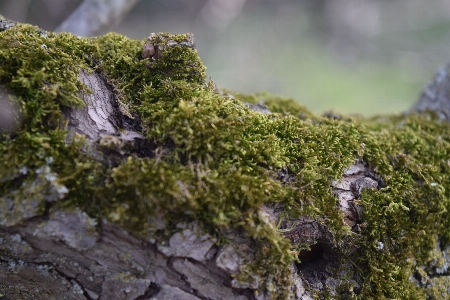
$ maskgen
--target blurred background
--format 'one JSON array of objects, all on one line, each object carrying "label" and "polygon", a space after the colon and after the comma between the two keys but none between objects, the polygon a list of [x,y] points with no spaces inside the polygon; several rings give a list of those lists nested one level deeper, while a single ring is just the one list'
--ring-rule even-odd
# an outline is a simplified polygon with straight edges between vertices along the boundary
[{"label": "blurred background", "polygon": [[[219,87],[245,93],[265,91],[295,99],[316,113],[331,112],[370,115],[382,113],[397,113],[408,109],[418,98],[422,89],[432,78],[436,70],[450,60],[450,1],[445,0],[232,0],[142,0],[120,21],[108,29],[135,39],[145,39],[152,32],[168,31],[174,33],[191,32],[195,34],[196,47],[207,69],[207,73]],[[0,0],[0,14],[15,21],[31,23],[47,30],[53,30],[76,9],[82,0]]]}]

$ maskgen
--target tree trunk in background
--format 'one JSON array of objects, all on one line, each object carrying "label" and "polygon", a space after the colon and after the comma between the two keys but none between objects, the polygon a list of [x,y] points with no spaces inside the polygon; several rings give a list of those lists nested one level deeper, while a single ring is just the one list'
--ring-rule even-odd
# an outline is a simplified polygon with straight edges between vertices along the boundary
[{"label": "tree trunk in background", "polygon": [[412,111],[422,112],[428,110],[436,112],[442,120],[450,121],[450,63],[444,67],[440,68],[436,74],[433,81],[424,89],[420,98],[418,102],[413,106]]},{"label": "tree trunk in background", "polygon": [[76,35],[87,37],[99,35],[105,33],[110,26],[120,22],[123,17],[137,4],[138,0],[84,0],[80,6],[65,20],[55,29],[55,32],[70,32]]}]

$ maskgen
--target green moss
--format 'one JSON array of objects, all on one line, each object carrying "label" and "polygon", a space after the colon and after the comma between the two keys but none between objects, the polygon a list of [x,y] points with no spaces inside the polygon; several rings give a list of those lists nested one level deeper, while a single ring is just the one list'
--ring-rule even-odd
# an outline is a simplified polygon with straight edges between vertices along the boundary
[{"label": "green moss", "polygon": [[428,296],[432,299],[439,299],[446,300],[450,299],[449,287],[450,285],[450,278],[447,276],[443,277],[437,277],[430,280],[431,287],[429,293],[428,291]]},{"label": "green moss", "polygon": [[[353,261],[363,279],[362,289],[358,295],[346,291],[356,299],[421,299],[426,293],[408,280],[415,268],[409,261],[416,261],[416,266],[425,265],[431,258],[437,237],[445,244],[450,240],[449,225],[449,169],[450,129],[448,124],[438,122],[431,114],[387,117],[369,120],[353,118],[334,120],[315,116],[293,100],[276,97],[268,94],[224,96],[215,92],[212,84],[206,82],[204,68],[195,50],[179,45],[167,48],[159,59],[150,62],[141,58],[142,41],[130,40],[121,35],[110,34],[97,38],[79,38],[66,33],[53,34],[28,25],[17,25],[0,33],[0,84],[12,95],[11,100],[20,109],[21,121],[17,131],[3,134],[0,139],[0,154],[4,159],[0,171],[0,194],[13,200],[17,209],[25,205],[21,200],[33,200],[32,214],[42,214],[51,205],[80,208],[94,217],[105,217],[137,234],[146,234],[153,225],[149,220],[152,216],[163,215],[168,222],[168,230],[180,221],[198,219],[205,229],[223,241],[222,228],[242,228],[253,238],[258,249],[255,260],[244,267],[237,279],[250,282],[255,276],[262,278],[260,289],[269,291],[274,298],[287,298],[289,293],[284,287],[290,283],[290,265],[294,257],[291,246],[272,225],[267,223],[259,211],[260,204],[278,202],[285,205],[290,216],[310,215],[329,228],[331,245],[344,255],[349,243],[355,243],[359,250]],[[60,108],[83,105],[78,93],[87,89],[76,79],[80,68],[103,73],[113,87],[118,99],[142,124],[142,132],[156,147],[152,157],[142,158],[133,155],[115,167],[104,165],[84,153],[85,139],[76,135],[72,142],[66,143],[65,121]],[[345,170],[355,161],[356,155],[367,162],[383,179],[386,184],[384,188],[364,192],[362,199],[365,208],[361,234],[357,235],[344,226],[341,212],[337,209],[330,182],[340,178]],[[241,101],[252,103],[264,102],[274,114],[264,115],[248,109]],[[284,185],[276,179],[283,166],[296,176],[293,182]],[[13,223],[30,216],[26,214],[10,215],[3,201],[0,207],[3,217]],[[188,35],[172,36],[160,33],[162,46],[169,39],[181,43]],[[56,195],[48,205],[48,196],[59,187],[65,187],[68,191]],[[448,283],[434,285],[439,293]]]},{"label": "green moss", "polygon": [[305,107],[295,100],[291,98],[286,98],[272,95],[266,92],[261,92],[254,94],[249,95],[225,90],[224,92],[229,94],[243,102],[254,104],[262,103],[267,106],[270,111],[274,113],[278,113],[286,115],[292,115],[297,117],[301,119],[314,119],[317,117],[312,113]]}]

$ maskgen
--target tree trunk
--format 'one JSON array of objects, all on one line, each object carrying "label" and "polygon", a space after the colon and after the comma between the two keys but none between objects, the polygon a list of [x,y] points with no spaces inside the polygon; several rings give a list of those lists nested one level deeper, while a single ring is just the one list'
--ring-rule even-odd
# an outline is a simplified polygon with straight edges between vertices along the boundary
[{"label": "tree trunk", "polygon": [[[267,148],[272,147],[271,140],[305,142],[301,150],[312,144],[325,148],[323,156],[309,151],[309,158],[293,154],[288,159],[299,162],[297,167],[286,160],[283,167],[269,159],[260,160],[261,152],[241,155],[256,162],[248,174],[260,169],[265,182],[257,185],[232,168],[240,168],[234,148],[227,159],[236,161],[227,172],[216,171],[232,191],[224,196],[225,201],[235,201],[234,193],[242,192],[249,198],[238,197],[244,215],[229,223],[220,219],[235,207],[216,214],[200,201],[186,205],[198,192],[207,190],[215,196],[220,184],[211,185],[204,174],[214,171],[207,155],[221,159],[228,155],[214,156],[220,149],[194,151],[195,146],[177,140],[176,129],[163,129],[172,137],[161,142],[148,132],[159,126],[158,118],[147,119],[148,111],[138,109],[144,102],[130,102],[126,79],[133,85],[144,85],[147,77],[131,77],[135,69],[118,74],[126,55],[108,41],[109,51],[116,51],[112,67],[102,66],[100,55],[84,49],[84,58],[66,49],[62,54],[55,54],[58,43],[76,43],[77,37],[59,36],[2,20],[1,68],[0,81],[5,89],[2,101],[18,109],[8,115],[20,116],[20,125],[3,125],[2,149],[5,165],[1,171],[0,226],[0,293],[4,299],[289,299],[381,297],[406,298],[426,296],[437,300],[450,286],[448,267],[450,254],[446,239],[447,231],[428,221],[429,214],[445,228],[448,217],[446,170],[434,170],[441,162],[426,166],[417,153],[425,140],[441,152],[448,147],[449,137],[447,125],[431,119],[417,134],[416,125],[403,125],[411,135],[405,139],[416,138],[416,143],[395,157],[387,145],[388,163],[378,163],[385,136],[378,128],[394,122],[393,129],[385,128],[388,137],[400,124],[385,118],[363,126],[354,134],[346,134],[363,121],[333,115],[334,120],[312,116],[302,107],[278,112],[278,105],[286,99],[235,95],[216,90],[212,82],[196,83],[195,63],[177,55],[174,66],[166,68],[164,59],[175,49],[194,54],[192,34],[181,37],[152,34],[135,59],[148,78],[164,77],[147,85],[157,103],[166,97],[173,97],[176,114],[188,100],[207,99],[201,105],[207,108],[210,102],[223,101],[209,116],[222,118],[237,106],[239,115],[220,129],[233,131],[235,124],[256,120],[247,137],[256,146],[255,137],[261,134],[255,127],[283,120],[283,129],[263,139]],[[30,79],[41,70],[45,74],[53,72],[65,76],[65,71],[28,62],[27,51],[31,49],[49,61],[68,58],[84,62],[75,66],[77,89],[68,94],[54,88],[57,79]],[[142,182],[148,189],[133,184],[133,179],[148,171],[147,161],[156,168],[162,165],[178,166],[172,189],[149,201],[160,187]],[[31,151],[36,161],[20,155],[21,149],[14,143],[31,135],[36,143],[40,133],[45,141]],[[337,127],[342,141],[364,136],[362,149],[334,146],[336,140],[325,137]],[[31,106],[35,96],[45,98],[47,94],[36,93],[50,90],[58,95],[47,102],[40,123],[35,123],[39,109]],[[423,177],[415,177],[400,187],[393,185],[400,168],[412,173],[422,163]],[[375,238],[370,238],[381,223],[399,227],[394,221],[401,217],[416,221],[409,227],[391,229]],[[325,125],[323,134],[281,135],[291,124],[308,129]],[[321,171],[336,168],[338,176],[309,175],[307,167],[315,165]],[[122,178],[118,172],[136,162],[143,163],[131,176]],[[148,215],[122,215],[120,211],[136,206],[143,210],[149,208]],[[428,212],[422,214],[422,205],[413,206],[418,194],[426,199]],[[438,124],[439,137],[429,136],[427,129],[432,122]],[[183,83],[202,92],[193,96],[184,95]],[[401,236],[410,237],[424,231],[418,243],[405,242]],[[63,146],[52,142],[59,129],[64,131]],[[388,195],[380,201],[384,214],[372,217],[381,195]],[[183,177],[185,169],[195,179],[196,188]],[[165,203],[183,198],[179,210]],[[194,111],[184,124],[205,116],[206,111],[197,116]],[[228,172],[239,176],[238,190],[234,190],[234,177],[226,177]],[[10,55],[13,46],[23,51],[20,57]],[[221,123],[211,118],[205,131]],[[101,179],[92,184],[90,179],[97,171]],[[251,205],[251,195],[265,189]],[[57,154],[62,150],[68,157],[65,163]],[[376,256],[387,261],[387,266],[379,265]],[[175,68],[192,68],[184,75]],[[334,155],[335,161],[324,161],[327,154]],[[27,34],[13,37],[13,29]],[[388,276],[391,286],[384,285],[384,276]],[[34,40],[33,34],[39,35],[45,42]],[[432,85],[425,93],[432,99]],[[61,112],[52,112],[54,102]],[[120,202],[129,195],[132,202]],[[156,172],[153,177],[169,175]],[[424,108],[423,100],[415,109]],[[317,189],[317,199],[310,193]],[[81,107],[74,99],[83,100]],[[318,160],[314,165],[306,159]],[[442,106],[428,108],[438,111]],[[161,125],[169,119],[160,118]]]}]

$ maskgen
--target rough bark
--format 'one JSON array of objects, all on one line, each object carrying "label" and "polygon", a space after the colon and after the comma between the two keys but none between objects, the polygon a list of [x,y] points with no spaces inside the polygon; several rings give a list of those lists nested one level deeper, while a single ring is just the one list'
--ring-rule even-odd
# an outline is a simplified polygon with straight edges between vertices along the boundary
[{"label": "rough bark", "polygon": [[[82,211],[71,212],[60,210],[50,210],[46,216],[36,216],[22,223],[1,228],[1,246],[9,255],[2,255],[1,266],[3,270],[0,280],[2,293],[13,299],[19,297],[33,299],[158,299],[269,299],[268,295],[254,293],[259,285],[242,285],[232,278],[242,264],[255,254],[250,237],[241,237],[239,232],[229,232],[226,237],[236,242],[235,246],[217,246],[215,241],[210,235],[202,233],[195,223],[179,224],[179,232],[173,235],[166,243],[136,238],[117,226],[109,223],[103,219],[99,225]],[[139,147],[145,143],[143,136],[133,131],[132,126],[126,125],[123,114],[111,88],[98,72],[90,74],[80,69],[79,78],[94,93],[81,95],[86,105],[83,109],[72,109],[65,111],[69,132],[67,140],[71,141],[75,133],[83,135],[90,141],[90,156],[102,152],[97,148],[106,143],[122,148],[127,143],[132,152],[142,151]],[[315,220],[306,216],[296,219],[283,220],[279,230],[294,244],[309,244],[312,251],[302,251],[300,255],[303,265],[291,265],[294,271],[292,288],[296,299],[312,299],[304,286],[306,281],[309,286],[319,291],[337,286],[341,274],[336,274],[326,269],[337,263],[337,253],[333,252],[327,228]],[[383,185],[381,179],[362,162],[357,161],[349,169],[341,180],[330,183],[339,201],[339,207],[344,213],[346,224],[357,232],[360,224],[362,207],[357,202],[364,188],[376,188]],[[273,206],[261,207],[272,224],[278,224],[283,207]],[[258,113],[270,114],[268,108],[261,105],[247,105]],[[282,169],[278,179],[285,183],[292,179],[287,169]],[[60,194],[56,192],[47,194],[49,201],[56,201]],[[113,157],[114,162],[126,159],[126,154]],[[108,157],[109,162],[104,161],[103,155],[98,154],[98,159],[105,163],[111,163],[112,157]],[[356,290],[361,286],[356,277],[353,281]],[[160,227],[164,228],[164,220],[154,220]],[[33,208],[29,208],[26,218],[32,217]]]},{"label": "rough bark", "polygon": [[[255,254],[251,239],[233,231],[226,233],[228,238],[236,242],[234,246],[217,246],[217,241],[208,234],[203,233],[196,223],[178,224],[179,230],[166,243],[136,238],[121,228],[102,219],[99,225],[83,211],[51,210],[43,216],[35,216],[33,207],[24,207],[23,219],[18,218],[12,207],[7,213],[11,218],[3,220],[0,232],[0,248],[3,252],[0,256],[0,293],[9,299],[193,299],[269,299],[268,295],[254,294],[259,284],[244,285],[233,279],[240,266]],[[71,141],[75,133],[84,135],[91,145],[87,151],[94,156],[101,151],[97,148],[107,143],[122,148],[126,143],[132,152],[144,151],[139,147],[145,144],[144,138],[123,123],[124,115],[111,89],[98,72],[90,74],[80,69],[79,78],[94,93],[80,95],[87,106],[80,109],[65,110],[69,132],[67,140]],[[311,299],[303,286],[303,280],[294,272],[292,288],[297,299]],[[63,192],[54,187],[46,196],[49,202],[56,201]],[[108,156],[108,162],[104,161],[103,155],[98,154],[98,159],[105,163],[127,159],[126,155]],[[165,225],[163,220],[153,220],[162,229]],[[277,214],[266,208],[275,223]]]},{"label": "rough bark", "polygon": [[450,121],[450,63],[445,66],[441,67],[435,75],[434,80],[427,85],[424,89],[422,93],[418,102],[413,106],[412,111],[422,112],[428,110],[435,111],[442,120]]}]

